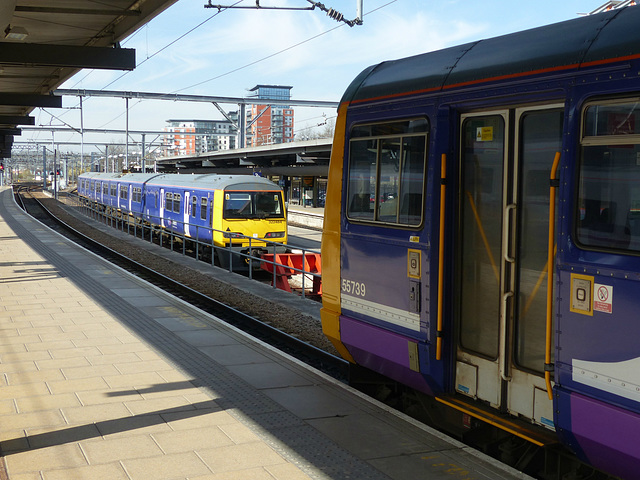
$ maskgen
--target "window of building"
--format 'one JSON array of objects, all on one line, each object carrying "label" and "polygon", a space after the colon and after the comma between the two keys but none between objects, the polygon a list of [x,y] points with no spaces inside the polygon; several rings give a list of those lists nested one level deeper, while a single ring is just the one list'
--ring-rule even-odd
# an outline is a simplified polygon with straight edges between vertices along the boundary
[{"label": "window of building", "polygon": [[640,251],[640,98],[627,100],[600,102],[587,105],[583,112],[583,129],[581,143],[581,157],[579,167],[577,217],[577,240],[584,246],[608,249]]},{"label": "window of building", "polygon": [[352,220],[414,226],[420,225],[422,221],[424,201],[424,189],[426,170],[427,138],[429,125],[427,119],[414,119],[405,121],[362,125],[352,128],[351,135],[348,168],[347,215]]}]

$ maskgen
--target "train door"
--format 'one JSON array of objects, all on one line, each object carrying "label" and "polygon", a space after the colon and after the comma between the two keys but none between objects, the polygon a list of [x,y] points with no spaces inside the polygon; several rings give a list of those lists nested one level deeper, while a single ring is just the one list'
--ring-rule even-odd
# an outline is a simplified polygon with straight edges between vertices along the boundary
[{"label": "train door", "polygon": [[561,105],[488,112],[463,116],[461,120],[458,256],[456,263],[456,279],[457,317],[459,329],[455,386],[458,392],[480,399],[503,411],[523,416],[548,426],[552,426],[552,405],[547,395],[544,378],[546,319],[547,262],[549,222],[549,178],[555,155],[561,148],[563,110]]},{"label": "train door", "polygon": [[184,193],[183,222],[184,232],[185,236],[190,236],[190,225],[191,221],[190,217],[191,197],[190,192],[186,191]]},{"label": "train door", "polygon": [[165,190],[164,188],[160,188],[159,201],[159,211],[158,215],[159,215],[160,224],[164,229],[165,225],[165,211],[166,205]]}]

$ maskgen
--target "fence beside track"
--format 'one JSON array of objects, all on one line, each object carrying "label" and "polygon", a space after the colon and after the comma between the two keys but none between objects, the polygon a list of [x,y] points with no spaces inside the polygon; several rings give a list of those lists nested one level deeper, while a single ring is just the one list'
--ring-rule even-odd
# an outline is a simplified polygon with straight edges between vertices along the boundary
[{"label": "fence beside track", "polygon": [[[187,255],[187,242],[193,243],[196,260],[205,261],[205,255],[200,253],[210,249],[211,253],[210,264],[215,265],[215,251],[219,254],[229,272],[248,272],[248,276],[252,280],[254,269],[259,269],[263,263],[270,265],[269,271],[272,272],[272,285],[275,290],[279,282],[277,273],[286,267],[302,277],[300,291],[303,298],[307,295],[306,290],[314,291],[314,286],[321,282],[321,274],[306,269],[307,262],[302,262],[301,268],[297,268],[290,265],[277,262],[276,249],[284,246],[288,252],[299,252],[303,257],[307,254],[321,255],[319,251],[261,239],[259,243],[268,245],[252,248],[252,242],[259,242],[255,238],[235,233],[234,238],[243,241],[248,241],[248,254],[233,248],[233,238],[229,247],[215,245],[211,242],[205,242],[199,239],[199,232],[204,229],[209,232],[226,232],[208,227],[193,225],[196,232],[195,236],[187,236],[167,228],[160,226],[161,218],[157,216],[145,215],[155,223],[151,223],[128,211],[105,206],[97,203],[88,201],[74,194],[66,194],[72,206],[78,207],[81,213],[88,217],[154,244],[154,238],[160,246],[166,246],[175,252],[174,244],[182,243],[182,254]],[[173,226],[180,226],[179,230],[184,231],[184,227],[192,224],[172,220]],[[258,248],[268,252],[266,258],[257,252]]]}]

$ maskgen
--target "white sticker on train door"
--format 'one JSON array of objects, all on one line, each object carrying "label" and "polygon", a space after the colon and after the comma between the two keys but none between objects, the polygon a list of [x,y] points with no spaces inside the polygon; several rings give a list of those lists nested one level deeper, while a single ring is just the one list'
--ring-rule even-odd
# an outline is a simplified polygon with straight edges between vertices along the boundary
[{"label": "white sticker on train door", "polygon": [[599,284],[594,284],[594,311],[598,311],[611,314],[612,312],[612,307],[613,287],[611,286]]}]

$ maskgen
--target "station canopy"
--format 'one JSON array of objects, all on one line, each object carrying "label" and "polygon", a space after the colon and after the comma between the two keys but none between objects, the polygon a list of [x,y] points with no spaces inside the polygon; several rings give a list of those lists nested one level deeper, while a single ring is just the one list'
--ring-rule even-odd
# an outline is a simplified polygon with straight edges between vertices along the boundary
[{"label": "station canopy", "polygon": [[66,0],[62,2],[35,2],[31,0],[1,0],[0,5],[0,159],[10,157],[13,137],[21,134],[20,125],[35,125],[34,117],[29,115],[35,107],[58,108],[62,107],[62,97],[49,94],[83,68],[98,69],[133,70],[135,66],[135,53],[133,49],[120,48],[120,42],[178,0],[110,0],[106,2],[97,2],[90,0]]}]

